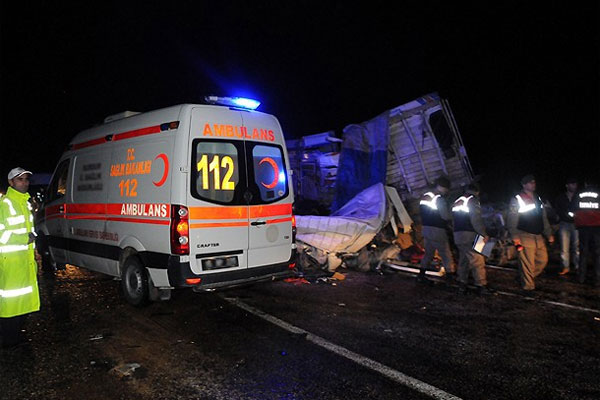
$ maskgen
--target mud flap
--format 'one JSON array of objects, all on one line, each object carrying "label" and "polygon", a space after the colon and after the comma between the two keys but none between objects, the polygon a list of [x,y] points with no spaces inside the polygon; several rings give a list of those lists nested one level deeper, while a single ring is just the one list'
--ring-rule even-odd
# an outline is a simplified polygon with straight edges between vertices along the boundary
[{"label": "mud flap", "polygon": [[167,301],[171,299],[171,293],[172,289],[165,289],[157,288],[154,284],[149,273],[148,276],[148,292],[149,300],[153,302],[162,301]]}]

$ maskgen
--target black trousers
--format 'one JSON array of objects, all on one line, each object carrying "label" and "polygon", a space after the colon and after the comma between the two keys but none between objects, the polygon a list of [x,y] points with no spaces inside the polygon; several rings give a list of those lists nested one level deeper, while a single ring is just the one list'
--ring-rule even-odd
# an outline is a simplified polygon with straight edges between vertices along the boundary
[{"label": "black trousers", "polygon": [[18,344],[24,340],[23,335],[21,331],[26,320],[27,314],[17,316],[8,318],[0,318],[0,336],[2,339],[2,347],[9,347]]}]

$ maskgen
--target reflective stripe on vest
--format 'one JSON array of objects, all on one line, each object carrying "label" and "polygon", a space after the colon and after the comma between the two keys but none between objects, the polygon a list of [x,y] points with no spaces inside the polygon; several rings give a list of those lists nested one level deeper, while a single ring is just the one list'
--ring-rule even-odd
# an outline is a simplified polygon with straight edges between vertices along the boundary
[{"label": "reflective stripe on vest", "polygon": [[0,246],[0,254],[12,253],[20,251],[25,251],[29,249],[28,245],[3,245],[5,246]]},{"label": "reflective stripe on vest", "polygon": [[427,196],[431,198],[430,200],[426,200],[424,199],[420,200],[420,205],[423,205],[428,207],[434,210],[437,210],[437,203],[436,205],[437,199],[442,196],[440,195],[435,195],[431,192],[427,192],[422,196]]},{"label": "reflective stripe on vest", "polygon": [[[534,202],[530,204],[526,204],[525,202],[521,197],[521,196],[517,194],[516,196],[515,196],[518,202],[519,206],[518,212],[521,213],[525,213],[535,209],[536,208],[535,201]],[[541,201],[540,202],[540,208],[543,208]]]},{"label": "reflective stripe on vest", "polygon": [[27,229],[25,228],[18,228],[20,229],[9,230],[5,230],[0,237],[0,243],[3,244],[9,243],[8,242],[12,233],[19,234],[23,234],[27,233]]},{"label": "reflective stripe on vest", "polygon": [[517,199],[519,206],[518,212],[520,215],[518,221],[517,229],[532,234],[541,234],[544,228],[543,215],[542,211],[543,205],[538,196],[539,205],[539,209],[534,198],[531,204],[527,204],[521,196],[517,194],[515,197]]},{"label": "reflective stripe on vest", "polygon": [[8,217],[7,220],[9,226],[18,225],[16,224],[24,223],[25,221],[25,216],[23,215],[17,215],[19,216]]},{"label": "reflective stripe on vest", "polygon": [[462,196],[457,199],[454,204],[455,204],[452,209],[453,212],[460,212],[469,213],[469,211],[468,204],[469,200],[474,196],[472,195],[468,197]]},{"label": "reflective stripe on vest", "polygon": [[7,198],[4,198],[3,201],[8,204],[9,208],[9,210],[12,216],[15,216],[16,214],[16,212],[13,206],[11,201]]},{"label": "reflective stripe on vest", "polygon": [[[0,236],[0,245],[5,245],[0,247],[0,253],[12,253],[28,249],[28,245],[12,245],[6,246],[10,239],[12,234],[25,234],[29,231],[25,225],[26,219],[24,214],[18,215],[10,199],[4,198],[2,201],[8,205],[11,216],[6,218],[6,222],[8,226],[0,223],[2,232]],[[27,206],[30,211],[29,216],[30,223],[32,221],[33,217],[31,213],[32,208],[30,203],[27,201]],[[14,229],[6,229],[10,227]]]},{"label": "reflective stripe on vest", "polygon": [[26,286],[28,287],[20,288],[21,289],[4,290],[0,289],[0,298],[4,297],[5,298],[12,298],[25,295],[33,292],[33,287],[31,286]]}]

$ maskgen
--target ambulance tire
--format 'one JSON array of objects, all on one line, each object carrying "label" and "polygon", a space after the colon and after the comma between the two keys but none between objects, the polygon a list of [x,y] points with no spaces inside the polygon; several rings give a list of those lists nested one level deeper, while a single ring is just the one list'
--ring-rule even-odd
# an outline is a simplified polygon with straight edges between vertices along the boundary
[{"label": "ambulance tire", "polygon": [[138,258],[134,256],[126,258],[122,272],[121,283],[123,294],[127,302],[136,307],[143,307],[149,303],[149,288],[148,277],[146,269]]},{"label": "ambulance tire", "polygon": [[41,268],[43,272],[49,275],[53,274],[57,269],[54,261],[47,244],[48,240],[45,235],[41,235],[36,239],[35,248],[36,246],[36,251],[39,255],[41,260],[40,259]]},{"label": "ambulance tire", "polygon": [[42,271],[45,273],[50,274],[48,275],[52,274],[57,271],[57,266],[52,257],[52,256],[49,251],[45,251],[40,254],[41,258],[41,263]]}]

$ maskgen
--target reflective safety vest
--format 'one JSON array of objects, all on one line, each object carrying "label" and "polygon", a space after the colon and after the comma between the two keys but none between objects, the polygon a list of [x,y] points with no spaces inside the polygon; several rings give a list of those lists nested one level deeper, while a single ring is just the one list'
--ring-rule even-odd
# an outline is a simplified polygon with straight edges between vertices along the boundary
[{"label": "reflective safety vest", "polygon": [[473,198],[473,194],[469,196],[462,196],[455,200],[453,205],[452,210],[454,225],[453,229],[455,232],[462,231],[467,231],[476,232],[471,222],[470,214],[470,210],[468,206],[469,201]]},{"label": "reflective safety vest", "polygon": [[422,220],[422,225],[427,226],[431,226],[440,228],[444,229],[447,223],[441,216],[439,212],[437,202],[441,195],[437,194],[437,195],[431,192],[426,192],[421,198],[420,203],[420,212]]},{"label": "reflective safety vest", "polygon": [[579,193],[575,202],[575,222],[576,226],[600,226],[600,195],[598,190],[592,189],[587,189],[583,192]]},{"label": "reflective safety vest", "polygon": [[37,266],[34,254],[34,243],[28,244],[29,238],[29,233],[33,231],[33,216],[28,193],[21,193],[9,187],[6,194],[0,198],[0,317],[5,318],[21,315],[39,310],[40,306],[39,293],[37,281]]},{"label": "reflective safety vest", "polygon": [[517,229],[532,234],[542,234],[544,229],[543,214],[543,205],[541,200],[539,197],[531,199],[527,196],[523,197],[518,194],[515,197],[518,203],[518,213],[519,215]]}]

